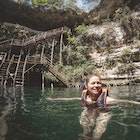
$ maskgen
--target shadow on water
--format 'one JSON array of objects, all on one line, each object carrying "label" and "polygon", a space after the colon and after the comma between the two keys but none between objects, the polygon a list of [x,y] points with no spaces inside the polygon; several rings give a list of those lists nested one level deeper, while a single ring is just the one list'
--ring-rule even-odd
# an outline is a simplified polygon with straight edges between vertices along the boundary
[{"label": "shadow on water", "polygon": [[[62,88],[46,89],[42,92],[40,88],[7,87],[7,88],[0,87],[0,140],[63,140],[112,140],[138,140],[140,136],[140,106],[135,105],[131,104],[125,103],[114,104],[107,107],[107,112],[100,112],[94,109],[86,110],[81,106],[81,102],[77,100],[67,101],[49,101],[45,99],[48,97],[54,98],[59,97],[63,97],[67,98],[76,97],[80,97],[81,93],[81,89],[69,88]],[[133,100],[140,101],[140,86],[123,86],[121,87],[111,87],[109,90],[111,96],[122,99],[128,99]]]},{"label": "shadow on water", "polygon": [[[9,94],[6,90],[7,89],[1,89],[0,92],[0,112],[1,110],[0,114],[1,112],[0,116],[1,114],[0,119],[0,140],[4,140],[6,135],[8,132],[8,127],[7,123],[9,114],[14,110],[15,110],[16,105],[15,104],[16,99],[15,96],[14,91],[13,94]],[[8,90],[10,90],[9,88]]]}]

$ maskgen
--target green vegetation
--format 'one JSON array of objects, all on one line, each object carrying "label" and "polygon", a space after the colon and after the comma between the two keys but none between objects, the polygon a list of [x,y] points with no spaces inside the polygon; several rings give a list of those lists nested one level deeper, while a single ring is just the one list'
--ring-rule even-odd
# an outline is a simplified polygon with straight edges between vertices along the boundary
[{"label": "green vegetation", "polygon": [[106,69],[112,69],[116,64],[115,60],[114,59],[110,59],[108,56],[105,61],[105,64],[104,65]]},{"label": "green vegetation", "polygon": [[[126,74],[129,75],[133,75],[136,69],[136,67],[134,63],[133,62],[133,51],[132,53],[130,49],[124,49],[119,59],[115,60],[109,57],[109,53],[113,53],[112,52],[114,48],[113,47],[118,45],[116,41],[115,36],[117,34],[111,35],[115,31],[111,28],[109,28],[105,30],[103,34],[99,35],[95,34],[91,35],[87,35],[86,31],[87,27],[84,23],[78,26],[76,26],[76,24],[74,30],[73,28],[72,34],[65,35],[63,39],[64,43],[62,47],[61,56],[62,54],[62,61],[60,64],[60,37],[56,37],[54,43],[54,49],[53,56],[53,60],[56,64],[56,69],[64,73],[69,77],[70,77],[72,81],[77,82],[79,82],[83,80],[87,74],[92,73],[98,66],[95,64],[93,58],[92,60],[90,54],[95,51],[100,52],[100,53],[106,51],[106,56],[105,61],[102,66],[100,65],[99,67],[104,67],[105,69],[106,70],[114,68],[118,63],[120,64],[117,69],[116,72],[117,75],[122,75]],[[120,26],[123,28],[126,33],[124,43],[130,43],[133,39],[134,38],[139,39],[139,30],[136,21],[130,22],[132,21],[132,17],[130,15],[130,9],[127,7],[123,8],[118,8],[115,12],[114,19],[112,20],[119,22],[120,22]],[[29,37],[34,34],[22,29],[17,26],[17,27],[7,27],[2,24],[0,26],[0,41],[4,41],[3,40],[15,38],[20,39],[24,39]],[[52,38],[51,40],[47,40],[47,42],[43,42],[38,45],[39,46],[34,47],[31,53],[32,54],[39,54],[41,53],[42,45],[45,45],[45,57],[46,55],[49,59],[51,58],[52,44]],[[46,6],[61,7],[63,4],[63,0],[32,0],[31,3],[32,5],[45,4]],[[53,81],[57,81],[57,79],[51,74],[47,72],[45,72],[45,74],[47,78],[52,80]],[[21,2],[28,3],[29,3],[29,0],[25,0]],[[140,49],[140,47],[139,43],[137,47],[139,47]],[[16,1],[20,3],[20,0]]]},{"label": "green vegetation", "polygon": [[61,7],[63,3],[63,0],[54,0],[56,1],[52,0],[32,0],[32,5],[44,4],[50,6],[57,7]]},{"label": "green vegetation", "polygon": [[122,64],[121,67],[120,65],[116,71],[117,76],[118,75],[122,75],[127,74],[129,76],[134,74],[136,67],[134,63],[129,63],[127,64]]},{"label": "green vegetation", "polygon": [[34,34],[27,31],[22,28],[21,29],[17,23],[16,27],[14,26],[6,26],[1,23],[0,26],[0,41],[1,41],[14,38],[17,39],[24,39],[31,36],[31,35],[35,35]]},{"label": "green vegetation", "polygon": [[121,58],[122,64],[117,68],[116,73],[117,75],[121,75],[125,74],[129,75],[133,75],[136,69],[136,67],[134,63],[131,61],[133,60],[132,57],[133,52],[132,54],[131,50],[127,49],[124,49],[122,52]]},{"label": "green vegetation", "polygon": [[121,58],[124,64],[125,63],[130,63],[132,59],[132,53],[130,49],[124,49],[122,52]]},{"label": "green vegetation", "polygon": [[83,33],[85,31],[86,31],[87,28],[85,24],[83,22],[83,24],[76,27],[75,28],[76,33],[79,35]]},{"label": "green vegetation", "polygon": [[63,48],[63,65],[61,70],[64,71],[65,74],[66,72],[69,77],[72,77],[73,81],[81,81],[87,74],[88,73],[92,72],[95,68],[95,67],[91,59],[89,53],[90,55],[90,47],[85,45],[85,46],[82,45],[79,39],[80,39],[81,35],[85,32],[86,28],[87,27],[84,24],[80,25],[75,28],[76,34],[72,36],[68,35],[67,41],[68,39],[68,45]]},{"label": "green vegetation", "polygon": [[[56,63],[58,63],[57,68],[68,76],[71,80],[75,82],[79,82],[84,79],[86,75],[92,72],[95,68],[95,67],[91,59],[89,53],[90,55],[90,47],[85,45],[82,45],[79,39],[84,32],[86,28],[87,27],[83,24],[75,28],[76,34],[75,32],[75,36],[73,35],[68,34],[67,38],[65,39],[68,41],[66,46],[63,46],[62,55],[62,64],[59,64],[58,58],[54,58]],[[59,49],[58,51],[54,53],[56,53],[58,54]],[[57,55],[55,54],[55,56],[59,56]]]},{"label": "green vegetation", "polygon": [[[66,45],[63,45],[62,52],[62,64],[59,63],[59,47],[55,47],[54,54],[53,62],[57,63],[56,64],[56,69],[63,72],[74,81],[79,82],[84,79],[87,74],[93,71],[94,68],[95,70],[95,67],[90,57],[90,47],[85,45],[82,45],[79,39],[86,29],[86,27],[83,23],[82,25],[76,27],[75,30],[76,34],[74,35],[76,36],[68,34],[68,36],[64,38]],[[27,31],[22,28],[17,24],[16,26],[6,26],[1,23],[0,26],[0,32],[1,36],[0,37],[0,41],[4,41],[5,40],[14,38],[15,39],[25,39],[35,34],[32,33]],[[50,60],[51,55],[52,43],[52,39],[50,40],[48,40],[47,43],[43,42],[34,47],[30,53],[32,55],[37,55],[41,53],[42,44],[43,45],[45,45],[45,56],[47,56]],[[45,72],[45,74],[47,78],[52,80],[53,81],[57,81],[57,79],[51,74],[47,72]],[[59,40],[57,37],[55,40],[55,46],[58,46],[59,44]]]},{"label": "green vegetation", "polygon": [[14,1],[21,4],[22,3],[23,4],[36,6],[34,5],[44,5],[57,8],[60,7],[62,7],[64,0],[16,0]]}]

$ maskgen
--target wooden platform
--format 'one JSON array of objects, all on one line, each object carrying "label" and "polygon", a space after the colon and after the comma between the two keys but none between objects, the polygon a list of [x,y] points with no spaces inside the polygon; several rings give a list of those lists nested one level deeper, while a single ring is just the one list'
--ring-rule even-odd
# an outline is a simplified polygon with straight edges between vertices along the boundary
[{"label": "wooden platform", "polygon": [[[5,47],[10,46],[8,51],[2,52],[1,50],[0,55],[0,84],[6,86],[9,81],[10,81],[13,86],[24,86],[25,82],[25,77],[26,73],[32,71],[30,70],[37,67],[40,68],[40,72],[43,74],[44,71],[48,71],[52,73],[55,77],[67,87],[69,87],[69,86],[71,82],[67,77],[66,79],[66,75],[57,70],[55,63],[52,64],[50,59],[44,56],[44,49],[42,45],[42,51],[40,55],[39,56],[35,55],[30,56],[30,55],[28,52],[27,54],[24,52],[23,51],[25,47],[28,49],[33,45],[35,45],[41,42],[41,43],[45,41],[50,38],[52,38],[57,35],[66,33],[70,31],[70,29],[66,27],[61,27],[63,28],[60,28],[52,30],[45,32],[40,33],[34,36],[32,36],[26,39],[21,40],[19,39],[13,39],[7,40],[0,42],[0,49]],[[14,51],[15,50],[13,50],[15,46],[20,47],[20,51],[18,54],[12,53],[9,52],[11,52],[10,50],[11,48],[13,53]]]}]

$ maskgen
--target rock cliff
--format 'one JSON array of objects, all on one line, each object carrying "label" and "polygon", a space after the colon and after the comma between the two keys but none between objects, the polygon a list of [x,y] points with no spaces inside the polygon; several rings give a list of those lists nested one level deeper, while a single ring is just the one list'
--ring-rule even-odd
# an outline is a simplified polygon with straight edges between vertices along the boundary
[{"label": "rock cliff", "polygon": [[83,12],[79,13],[75,10],[69,8],[63,9],[51,7],[48,7],[44,5],[40,5],[36,6],[33,7],[28,5],[15,3],[13,0],[1,0],[0,3],[0,22],[9,22],[26,26],[33,29],[45,31],[47,30],[65,26],[72,28],[76,25],[84,23],[86,24],[90,24],[96,21],[95,20],[95,19],[100,18],[105,18],[114,14],[115,10],[116,10],[120,7],[124,7],[124,5],[128,5],[132,10],[139,2],[139,0],[121,0],[117,1],[107,0],[102,0],[99,5],[88,13]]},{"label": "rock cliff", "polygon": [[[37,30],[43,31],[65,26],[72,28],[76,25],[84,23],[88,25],[85,33],[81,35],[80,40],[80,46],[84,45],[88,46],[91,51],[90,54],[93,61],[93,65],[97,66],[97,69],[104,78],[126,78],[129,74],[130,78],[134,75],[135,77],[139,77],[140,73],[140,40],[139,42],[140,36],[140,4],[139,0],[124,0],[118,1],[106,0],[102,0],[100,4],[95,8],[88,13],[83,12],[78,14],[77,11],[72,9],[59,9],[47,7],[43,5],[39,5],[35,7],[31,7],[26,5],[16,3],[10,0],[4,0],[0,2],[0,21],[3,22],[17,23],[28,27]],[[124,59],[126,56],[126,60]]]}]

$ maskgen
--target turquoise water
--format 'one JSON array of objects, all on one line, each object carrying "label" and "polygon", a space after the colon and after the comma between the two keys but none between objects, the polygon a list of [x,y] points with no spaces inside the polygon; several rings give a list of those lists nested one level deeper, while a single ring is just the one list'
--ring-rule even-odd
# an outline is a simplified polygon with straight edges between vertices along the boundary
[{"label": "turquoise water", "polygon": [[[81,89],[61,88],[55,88],[52,90],[47,88],[43,93],[40,88],[27,88],[15,87],[17,88],[9,87],[5,88],[1,87],[0,90],[0,140],[63,140],[96,140],[92,138],[100,135],[100,140],[139,140],[140,136],[140,105],[129,104],[127,103],[122,103],[111,105],[107,107],[108,111],[106,112],[99,112],[95,115],[100,117],[94,117],[95,111],[91,110],[87,112],[89,120],[87,120],[86,126],[81,120],[81,116],[85,113],[80,101],[76,100],[72,101],[49,101],[45,98],[50,97],[54,98],[57,97],[80,97],[81,93]],[[133,100],[140,101],[140,86],[134,86],[112,87],[109,89],[110,95],[117,98]],[[87,127],[91,122],[94,126]],[[100,129],[99,133],[95,133],[96,127],[98,131]],[[89,134],[84,133],[88,129]]]}]

